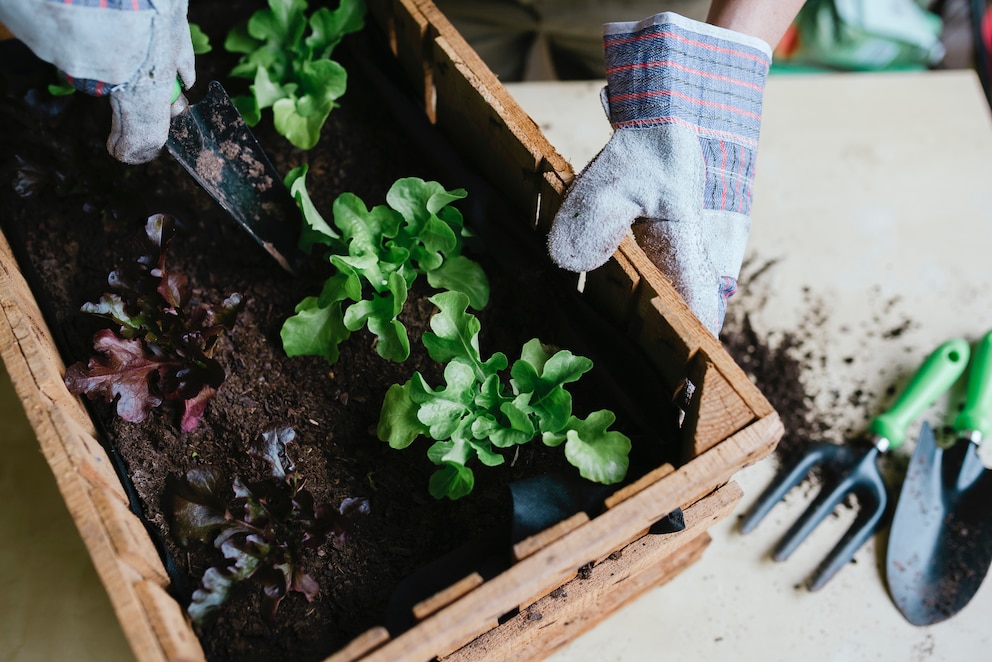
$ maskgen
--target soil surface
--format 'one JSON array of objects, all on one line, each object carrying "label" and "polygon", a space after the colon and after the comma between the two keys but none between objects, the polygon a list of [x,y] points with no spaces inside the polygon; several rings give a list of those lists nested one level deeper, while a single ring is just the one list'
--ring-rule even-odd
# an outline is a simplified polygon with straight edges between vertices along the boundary
[{"label": "soil surface", "polygon": [[[170,260],[194,283],[194,300],[216,304],[235,291],[247,302],[232,333],[224,336],[215,353],[228,375],[195,431],[180,433],[177,410],[162,406],[141,424],[122,422],[108,403],[91,402],[94,419],[103,428],[109,450],[133,486],[135,502],[173,572],[173,592],[184,605],[206,568],[221,558],[212,547],[180,549],[171,537],[161,498],[166,476],[206,464],[251,481],[265,476],[265,467],[246,453],[246,446],[271,424],[290,425],[297,433],[289,452],[316,501],[336,505],[349,496],[368,499],[371,513],[357,521],[353,540],[343,545],[326,544],[312,552],[305,565],[321,588],[313,603],[296,592],[285,597],[272,624],[260,617],[258,586],[247,583],[199,634],[209,660],[322,660],[368,628],[385,623],[391,594],[405,577],[471,539],[510,529],[511,507],[508,482],[560,469],[573,472],[556,450],[533,443],[501,467],[477,471],[474,494],[459,501],[435,501],[426,491],[434,467],[427,458],[425,441],[398,452],[376,438],[375,429],[385,389],[419,371],[433,384],[441,384],[438,368],[420,348],[419,339],[433,310],[425,282],[412,292],[403,320],[410,332],[412,356],[405,364],[388,363],[374,352],[373,337],[363,330],[346,342],[334,367],[317,357],[286,358],[278,332],[298,301],[319,291],[330,265],[315,257],[297,278],[286,274],[167,154],[143,166],[123,166],[108,156],[104,144],[111,121],[107,101],[78,94],[54,98],[45,90],[55,75],[8,42],[0,128],[0,217],[68,364],[91,357],[93,332],[108,325],[100,318],[80,312],[80,306],[103,295],[110,270],[134,259],[146,218],[158,212],[174,215],[180,229],[169,249]],[[268,116],[253,130],[280,174],[301,163],[309,163],[308,187],[318,209],[328,217],[334,198],[348,190],[371,206],[384,203],[387,189],[401,176],[437,179],[395,125],[381,100],[354,78],[313,151],[299,151],[274,132]],[[550,289],[520,286],[518,275],[504,272],[484,247],[475,245],[470,256],[482,263],[492,282],[492,304],[481,314],[483,355],[503,350],[512,361],[525,341],[533,337],[557,344],[565,325],[550,312]],[[198,58],[198,87],[216,77],[234,94],[243,92],[244,82],[225,78],[236,59],[219,47],[228,27],[263,3],[194,2],[189,15],[212,39],[214,51]],[[576,415],[616,406],[588,377],[572,388]],[[617,427],[639,443],[639,433],[620,416]],[[348,48],[339,48],[334,55],[351,72]]]}]

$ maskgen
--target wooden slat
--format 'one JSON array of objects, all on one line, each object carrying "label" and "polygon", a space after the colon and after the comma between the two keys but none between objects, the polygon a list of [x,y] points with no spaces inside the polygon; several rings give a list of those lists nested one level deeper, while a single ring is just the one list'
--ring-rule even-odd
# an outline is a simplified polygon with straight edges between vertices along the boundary
[{"label": "wooden slat", "polygon": [[777,415],[770,415],[746,428],[678,469],[674,473],[600,515],[572,533],[520,562],[455,603],[420,623],[418,627],[397,637],[370,655],[369,661],[392,662],[399,659],[427,660],[465,634],[478,631],[488,623],[506,613],[530,597],[533,578],[563,575],[581,567],[591,560],[606,556],[616,549],[614,541],[628,539],[685,503],[699,498],[728,481],[740,467],[766,456],[782,433],[782,424]]},{"label": "wooden slat", "polygon": [[689,457],[693,457],[706,451],[737,430],[751,422],[756,415],[733,386],[717,369],[704,352],[698,351],[689,366],[688,378],[697,387],[686,415],[685,431],[692,441],[686,447]]},{"label": "wooden slat", "polygon": [[651,485],[674,472],[674,467],[670,464],[666,463],[646,474],[632,483],[622,488],[606,499],[605,504],[606,508],[612,508]]},{"label": "wooden slat", "polygon": [[91,486],[100,488],[109,494],[113,494],[122,504],[128,504],[128,499],[126,493],[106,451],[92,434],[65,413],[62,408],[53,405],[51,412],[52,421],[59,437],[63,439],[63,445],[75,469]]},{"label": "wooden slat", "polygon": [[152,626],[164,650],[166,658],[171,662],[201,662],[205,656],[199,641],[192,629],[181,607],[158,583],[151,581],[144,581],[136,584],[136,591],[147,613],[156,615],[152,620]]},{"label": "wooden slat", "polygon": [[531,555],[589,521],[588,515],[582,511],[550,527],[519,542],[513,546],[513,558],[518,561]]},{"label": "wooden slat", "polygon": [[325,660],[325,662],[353,662],[362,658],[368,653],[388,641],[390,636],[385,627],[377,626],[366,631],[351,641],[343,648]]},{"label": "wooden slat", "polygon": [[89,490],[92,500],[107,529],[108,534],[121,562],[125,563],[136,571],[142,579],[152,581],[164,587],[168,585],[169,579],[156,550],[141,522],[135,514],[113,494],[108,493],[100,488]]},{"label": "wooden slat", "polygon": [[623,328],[629,328],[636,295],[642,278],[633,265],[623,254],[619,252],[601,268],[587,274],[585,285],[583,289],[584,295],[596,308],[603,315]]},{"label": "wooden slat", "polygon": [[481,636],[464,648],[445,658],[444,662],[466,662],[475,660],[524,662],[542,659],[555,650],[596,625],[608,616],[646,591],[671,579],[699,558],[711,540],[706,532],[713,523],[727,516],[740,500],[741,492],[736,483],[730,483],[685,510],[686,529],[680,532],[642,538],[595,566],[580,579],[573,580],[554,593],[539,600],[506,622],[499,628]]},{"label": "wooden slat", "polygon": [[474,572],[413,606],[413,614],[418,620],[422,620],[448,605],[484,583],[482,576]]}]

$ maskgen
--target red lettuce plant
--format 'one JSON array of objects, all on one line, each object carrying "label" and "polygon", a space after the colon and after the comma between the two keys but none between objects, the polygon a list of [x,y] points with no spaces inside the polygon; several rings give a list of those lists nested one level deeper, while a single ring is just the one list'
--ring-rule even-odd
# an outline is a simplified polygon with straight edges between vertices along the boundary
[{"label": "red lettuce plant", "polygon": [[236,475],[229,491],[221,471],[211,467],[194,468],[181,477],[169,475],[166,486],[166,507],[173,535],[182,547],[188,547],[195,541],[206,544],[211,542],[225,557],[206,570],[187,610],[194,623],[201,624],[226,602],[237,584],[250,580],[262,588],[265,620],[273,621],[279,605],[288,592],[300,592],[311,602],[320,588],[304,567],[305,549],[319,547],[329,537],[338,545],[347,541],[352,533],[352,517],[369,513],[369,502],[362,498],[346,498],[336,507],[326,503],[316,504],[286,451],[286,447],[295,437],[295,430],[287,427],[273,427],[266,430],[249,448],[249,453],[268,462],[271,474],[263,480],[247,482]]},{"label": "red lettuce plant", "polygon": [[148,251],[131,265],[111,272],[107,280],[113,291],[104,294],[99,301],[85,304],[81,310],[113,320],[118,326],[117,330],[101,329],[93,337],[96,354],[85,363],[77,362],[67,369],[64,380],[70,392],[94,398],[101,396],[109,403],[117,399],[116,409],[119,416],[129,422],[142,422],[151,410],[167,401],[182,402],[181,430],[188,431],[194,429],[226,376],[223,367],[212,355],[218,340],[225,331],[230,331],[242,306],[241,296],[233,293],[218,306],[191,302],[192,289],[186,275],[166,264],[166,249],[175,232],[175,221],[170,215],[158,214],[150,217],[145,226]]}]

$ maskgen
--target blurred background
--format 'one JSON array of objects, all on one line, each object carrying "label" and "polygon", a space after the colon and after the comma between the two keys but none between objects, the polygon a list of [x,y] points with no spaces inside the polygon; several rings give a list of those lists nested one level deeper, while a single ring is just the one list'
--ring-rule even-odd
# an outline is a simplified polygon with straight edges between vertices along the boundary
[{"label": "blurred background", "polygon": [[[781,42],[775,46],[773,73],[832,71],[881,71],[927,69],[975,69],[989,97],[989,57],[992,29],[988,0],[809,0]],[[673,11],[697,20],[705,20],[710,4],[708,0],[509,0],[436,0],[438,6],[503,82],[563,80],[591,80],[604,78],[601,35],[604,22],[636,21],[661,11]]]}]

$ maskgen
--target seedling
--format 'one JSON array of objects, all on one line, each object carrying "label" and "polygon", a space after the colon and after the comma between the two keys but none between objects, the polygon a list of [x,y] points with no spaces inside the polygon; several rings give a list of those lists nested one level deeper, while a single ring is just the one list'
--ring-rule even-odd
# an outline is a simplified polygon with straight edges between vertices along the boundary
[{"label": "seedling", "polygon": [[173,535],[184,549],[195,543],[212,544],[225,557],[206,570],[187,610],[193,623],[202,624],[218,611],[240,583],[252,581],[262,588],[263,616],[269,622],[274,621],[279,605],[289,592],[298,592],[311,602],[319,592],[319,586],[304,566],[305,549],[320,547],[328,537],[341,546],[352,534],[352,518],[369,513],[369,501],[359,498],[346,498],[336,507],[323,503],[315,505],[312,494],[303,486],[303,481],[287,452],[287,447],[296,437],[292,428],[278,426],[267,429],[247,448],[250,454],[265,461],[269,467],[269,476],[250,483],[235,475],[229,488],[220,469],[206,466],[190,469],[183,478],[172,474],[167,479],[165,498]]},{"label": "seedling", "polygon": [[489,283],[480,265],[460,254],[466,232],[461,213],[449,203],[465,197],[465,190],[446,191],[440,184],[416,178],[398,179],[386,194],[387,204],[368,209],[363,201],[351,193],[342,194],[333,202],[333,228],[320,216],[307,194],[305,183],[306,167],[302,165],[287,176],[286,182],[304,214],[305,228],[302,242],[306,249],[323,246],[335,271],[326,281],[320,294],[302,300],[280,330],[284,348],[289,356],[311,355],[322,356],[332,365],[339,359],[339,346],[354,332],[366,326],[375,335],[377,353],[384,358],[402,362],[409,356],[410,348],[406,327],[397,319],[404,306],[409,288],[421,273],[435,289],[462,291],[476,310],[488,304]]},{"label": "seedling", "polygon": [[275,129],[297,147],[309,150],[317,144],[322,126],[346,89],[347,73],[339,63],[331,59],[332,52],[345,35],[364,28],[365,3],[361,0],[342,0],[335,11],[323,6],[307,17],[305,13],[308,6],[307,0],[268,0],[269,7],[255,12],[245,24],[232,29],[225,40],[225,50],[243,55],[229,75],[252,80],[251,95],[237,96],[232,99],[248,125],[253,126],[260,120],[262,110],[271,107]]},{"label": "seedling", "polygon": [[609,410],[596,411],[583,420],[572,415],[572,398],[565,385],[575,381],[592,368],[592,361],[565,350],[553,351],[535,339],[528,341],[510,370],[509,390],[501,374],[508,366],[507,356],[497,352],[484,362],[479,351],[479,320],[467,312],[468,297],[458,292],[444,292],[429,299],[440,309],[431,319],[432,332],[424,333],[423,341],[432,359],[445,365],[443,387],[432,388],[418,371],[404,385],[394,384],[386,393],[377,430],[379,438],[398,450],[409,447],[420,436],[435,440],[426,453],[432,462],[440,467],[429,480],[429,492],[436,498],[458,499],[473,491],[475,477],[469,461],[477,460],[484,466],[499,466],[506,461],[501,452],[527,443],[540,436],[545,445],[555,447],[564,444],[565,457],[588,480],[606,484],[618,483],[626,475],[631,442],[624,434],[608,430],[616,418]]},{"label": "seedling", "polygon": [[211,356],[223,332],[232,330],[243,301],[238,293],[232,294],[218,306],[192,302],[192,289],[186,276],[166,263],[166,251],[175,231],[175,222],[172,216],[158,214],[150,217],[145,226],[148,252],[131,265],[111,273],[107,280],[113,291],[103,295],[99,301],[85,304],[80,310],[114,321],[119,329],[100,329],[93,337],[96,354],[85,363],[77,362],[67,369],[64,380],[70,392],[94,398],[102,396],[108,404],[117,400],[116,411],[123,420],[136,423],[143,421],[152,409],[167,401],[182,402],[183,412],[180,427],[185,432],[194,429],[226,376],[222,365]]}]

